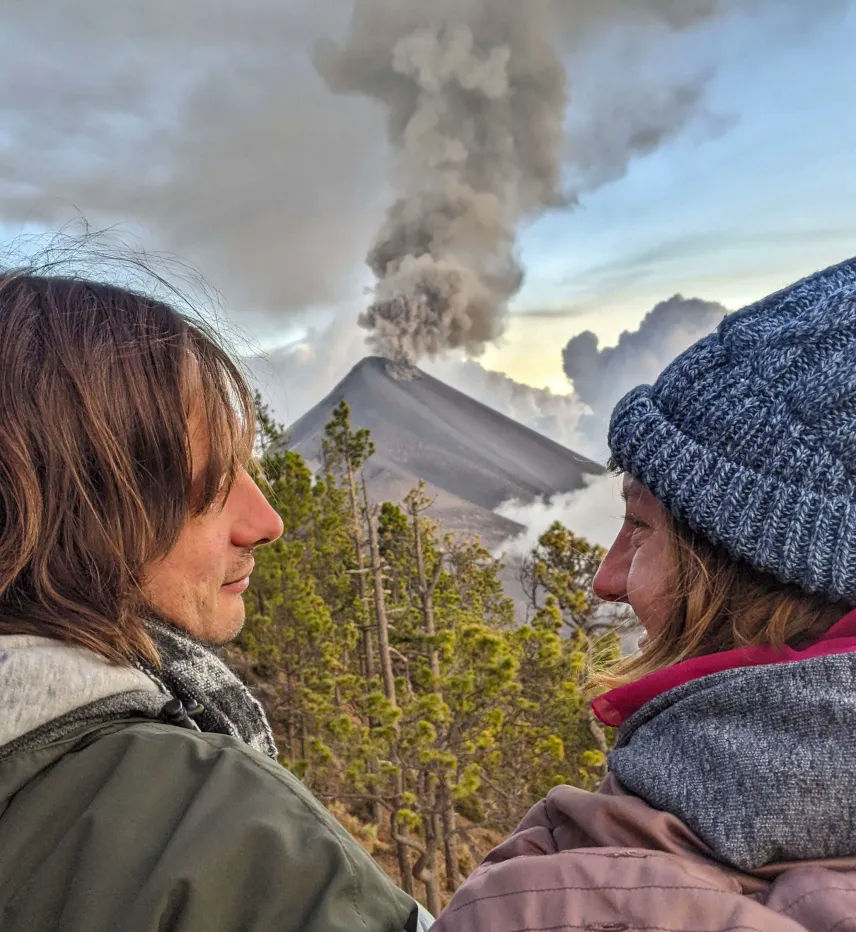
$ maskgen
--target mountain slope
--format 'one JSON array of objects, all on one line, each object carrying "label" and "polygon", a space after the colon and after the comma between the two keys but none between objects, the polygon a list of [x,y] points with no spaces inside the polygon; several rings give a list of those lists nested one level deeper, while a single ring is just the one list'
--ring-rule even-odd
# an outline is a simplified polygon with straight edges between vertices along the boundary
[{"label": "mountain slope", "polygon": [[514,498],[525,502],[583,488],[586,476],[601,474],[603,468],[415,368],[403,368],[378,357],[369,357],[361,361],[330,394],[288,429],[288,445],[311,462],[319,458],[324,428],[337,404],[343,399],[350,405],[353,427],[369,429],[378,450],[367,471],[373,497],[398,501],[420,478],[426,481],[435,500],[433,512],[449,530],[481,534],[488,545],[498,544],[520,530],[520,526],[492,513],[501,504]]}]

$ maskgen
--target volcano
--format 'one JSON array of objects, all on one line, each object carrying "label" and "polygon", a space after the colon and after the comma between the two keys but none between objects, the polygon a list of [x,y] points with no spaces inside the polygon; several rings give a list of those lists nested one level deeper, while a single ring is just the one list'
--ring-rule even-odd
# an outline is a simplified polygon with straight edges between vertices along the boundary
[{"label": "volcano", "polygon": [[526,503],[582,489],[588,478],[604,473],[602,467],[408,364],[394,363],[380,357],[364,358],[327,396],[287,430],[287,447],[301,454],[311,467],[318,468],[324,429],[340,400],[349,403],[353,428],[369,428],[377,451],[366,467],[367,485],[374,501],[399,501],[422,479],[433,502],[430,514],[441,521],[444,530],[480,536],[487,547],[493,548],[522,531],[522,526],[493,512],[503,503],[514,500]]}]

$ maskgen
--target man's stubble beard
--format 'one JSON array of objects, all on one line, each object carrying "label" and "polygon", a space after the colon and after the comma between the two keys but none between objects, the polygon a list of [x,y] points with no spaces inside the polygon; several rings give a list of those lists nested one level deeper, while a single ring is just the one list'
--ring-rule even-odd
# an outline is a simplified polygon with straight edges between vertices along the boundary
[{"label": "man's stubble beard", "polygon": [[137,611],[145,626],[146,623],[164,624],[177,629],[198,643],[207,648],[214,651],[227,647],[238,638],[246,624],[246,612],[234,631],[224,638],[215,640],[201,637],[196,633],[189,630],[186,625],[149,602],[145,602]]}]

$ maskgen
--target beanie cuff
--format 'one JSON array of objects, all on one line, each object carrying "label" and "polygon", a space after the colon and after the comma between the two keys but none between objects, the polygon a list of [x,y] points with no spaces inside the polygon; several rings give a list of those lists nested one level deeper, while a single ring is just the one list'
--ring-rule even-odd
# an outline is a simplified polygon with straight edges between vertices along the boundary
[{"label": "beanie cuff", "polygon": [[787,583],[796,584],[809,593],[822,593],[832,601],[842,600],[856,605],[856,534],[856,506],[850,498],[825,495],[803,485],[791,485],[737,463],[693,439],[670,422],[655,403],[651,386],[640,386],[624,397],[614,410],[609,431],[609,445],[616,464],[639,481],[678,518],[713,543],[724,547],[732,556]]}]

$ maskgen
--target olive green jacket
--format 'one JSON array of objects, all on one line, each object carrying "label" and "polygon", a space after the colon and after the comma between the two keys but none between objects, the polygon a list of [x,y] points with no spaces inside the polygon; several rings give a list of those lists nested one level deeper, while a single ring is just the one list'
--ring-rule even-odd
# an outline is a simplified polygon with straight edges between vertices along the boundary
[{"label": "olive green jacket", "polygon": [[[415,901],[400,891],[291,773],[238,740],[138,718],[89,726],[43,744],[0,756],[0,928],[5,932],[226,932],[414,932],[423,927]],[[10,695],[7,655],[0,642],[0,746],[11,722],[34,718],[25,704],[52,701],[53,693],[33,683],[30,693]]]},{"label": "olive green jacket", "polygon": [[231,929],[251,932],[416,932],[416,903],[393,885],[376,865],[288,771],[233,739],[142,721],[107,725],[38,750],[17,754],[0,765],[0,926],[4,931],[59,930],[66,932],[212,932]]}]

